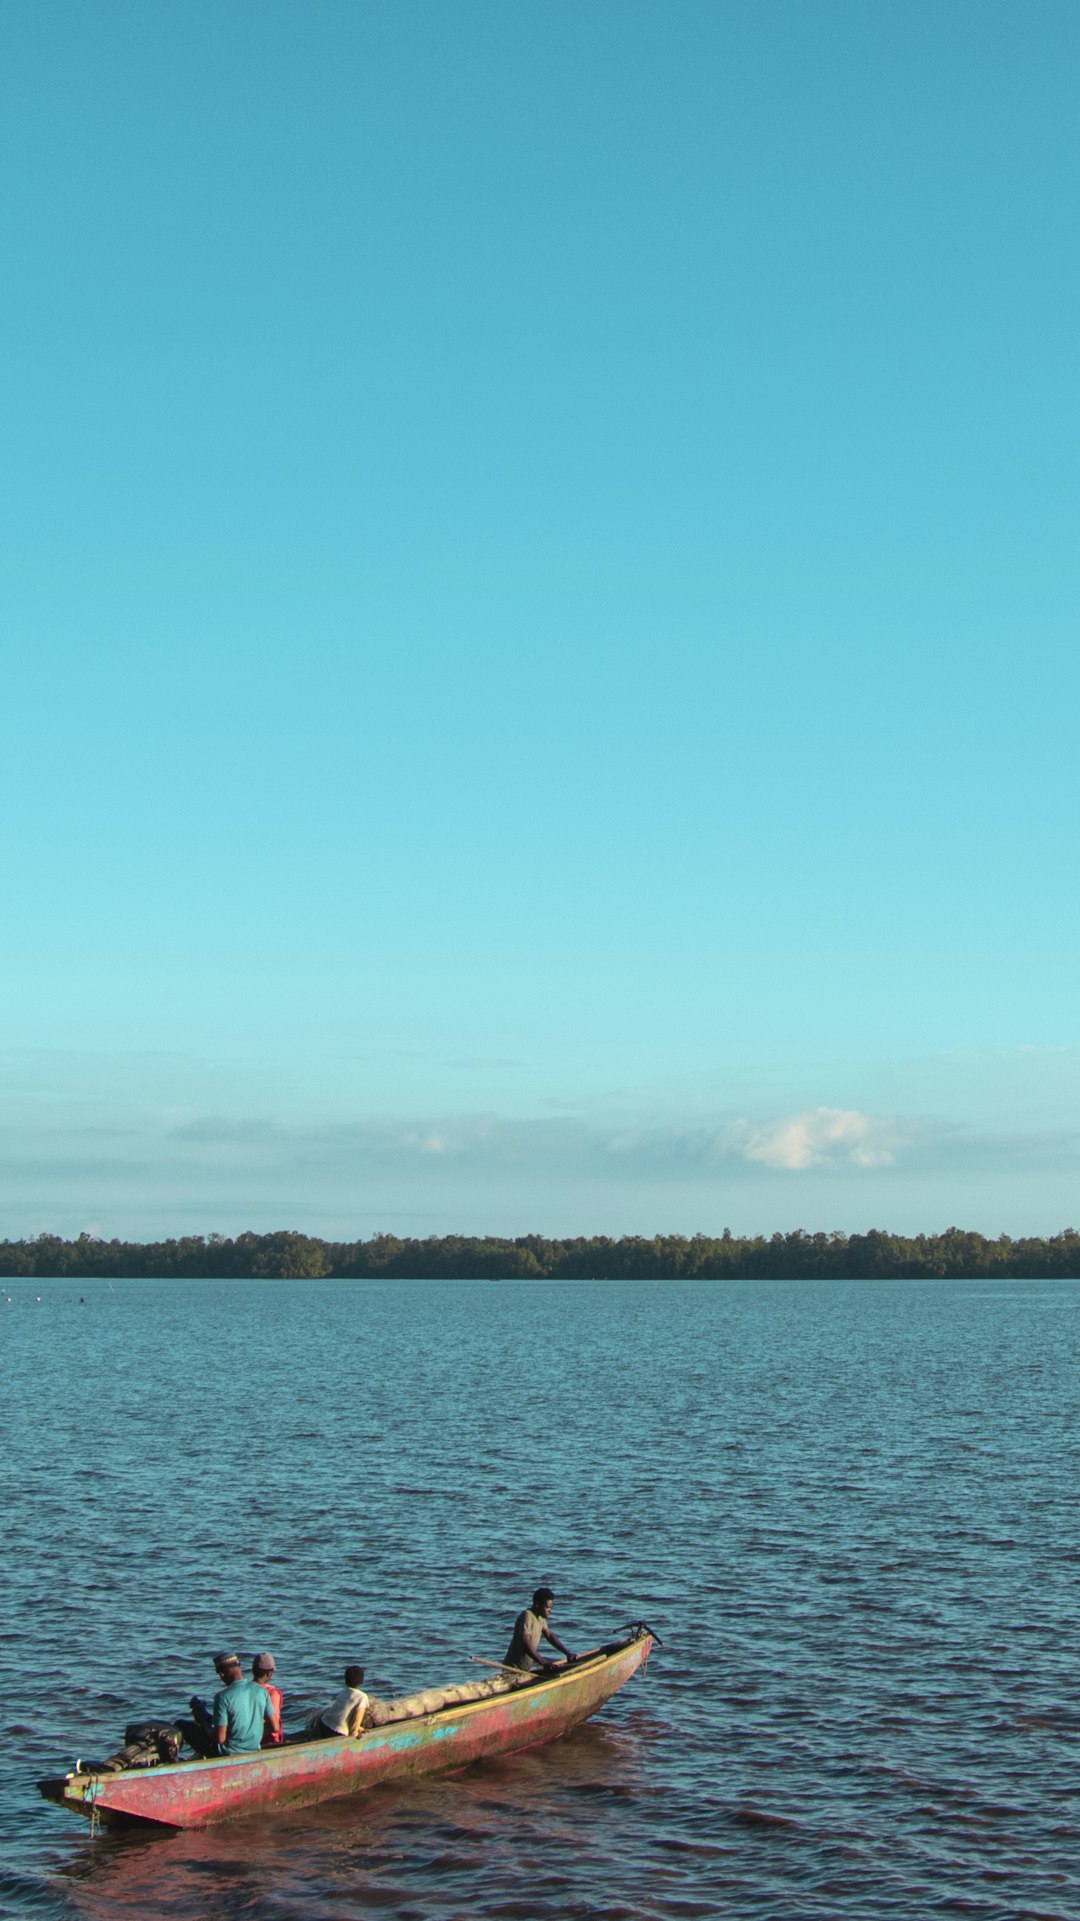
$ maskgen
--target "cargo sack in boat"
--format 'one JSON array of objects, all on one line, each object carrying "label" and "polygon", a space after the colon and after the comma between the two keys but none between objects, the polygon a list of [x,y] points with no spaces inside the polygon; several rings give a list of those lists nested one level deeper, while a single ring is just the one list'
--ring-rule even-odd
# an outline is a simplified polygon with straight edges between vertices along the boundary
[{"label": "cargo sack in boat", "polygon": [[511,1691],[536,1679],[533,1673],[507,1671],[492,1679],[423,1690],[410,1696],[390,1701],[370,1699],[364,1727],[382,1727],[397,1721],[421,1717],[466,1702],[484,1699]]}]

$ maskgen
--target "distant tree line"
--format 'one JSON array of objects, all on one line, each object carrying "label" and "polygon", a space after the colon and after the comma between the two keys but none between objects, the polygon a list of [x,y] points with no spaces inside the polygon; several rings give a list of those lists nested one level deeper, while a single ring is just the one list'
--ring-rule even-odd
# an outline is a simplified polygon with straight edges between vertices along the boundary
[{"label": "distant tree line", "polygon": [[976,1232],[952,1227],[940,1234],[907,1237],[875,1229],[863,1234],[793,1232],[752,1238],[672,1235],[550,1239],[533,1233],[515,1238],[448,1236],[413,1239],[380,1233],[365,1241],[333,1242],[291,1231],[182,1237],[147,1243],[99,1239],[85,1233],[70,1241],[50,1234],[0,1244],[0,1275],[6,1277],[139,1278],[474,1278],[503,1279],[644,1278],[890,1278],[921,1277],[1080,1278],[1080,1234],[1071,1228],[1049,1238],[989,1239]]}]

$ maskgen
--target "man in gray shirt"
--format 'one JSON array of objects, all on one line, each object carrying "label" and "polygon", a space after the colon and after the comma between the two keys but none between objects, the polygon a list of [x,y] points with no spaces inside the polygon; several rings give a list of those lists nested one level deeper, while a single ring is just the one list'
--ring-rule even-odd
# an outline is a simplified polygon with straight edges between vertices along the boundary
[{"label": "man in gray shirt", "polygon": [[531,1608],[522,1612],[516,1619],[512,1639],[504,1663],[507,1667],[530,1671],[543,1669],[552,1670],[564,1664],[545,1658],[539,1651],[541,1639],[545,1640],[563,1655],[566,1663],[576,1659],[549,1626],[555,1599],[553,1591],[543,1586],[533,1594]]}]

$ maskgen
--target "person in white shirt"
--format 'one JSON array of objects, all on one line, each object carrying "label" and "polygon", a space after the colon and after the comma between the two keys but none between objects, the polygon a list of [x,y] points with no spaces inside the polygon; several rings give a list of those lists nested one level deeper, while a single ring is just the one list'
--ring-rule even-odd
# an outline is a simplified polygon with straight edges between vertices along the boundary
[{"label": "person in white shirt", "polygon": [[354,1738],[359,1734],[368,1704],[368,1695],[363,1691],[364,1669],[361,1665],[349,1665],[344,1672],[344,1687],[329,1705],[321,1711],[313,1727],[313,1733],[318,1739],[347,1737]]}]

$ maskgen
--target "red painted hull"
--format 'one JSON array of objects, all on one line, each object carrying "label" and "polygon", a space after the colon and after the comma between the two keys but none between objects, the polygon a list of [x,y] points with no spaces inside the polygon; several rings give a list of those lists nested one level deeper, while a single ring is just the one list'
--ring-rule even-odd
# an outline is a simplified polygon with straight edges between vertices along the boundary
[{"label": "red painted hull", "polygon": [[481,1758],[512,1753],[555,1738],[594,1714],[644,1664],[654,1637],[643,1629],[622,1647],[585,1657],[570,1667],[509,1693],[472,1701],[364,1732],[360,1737],[290,1744],[251,1755],[104,1774],[76,1773],[38,1784],[43,1795],[83,1814],[109,1822],[135,1819],[177,1828],[200,1827],[243,1816],[350,1795],[379,1783],[464,1767]]}]

